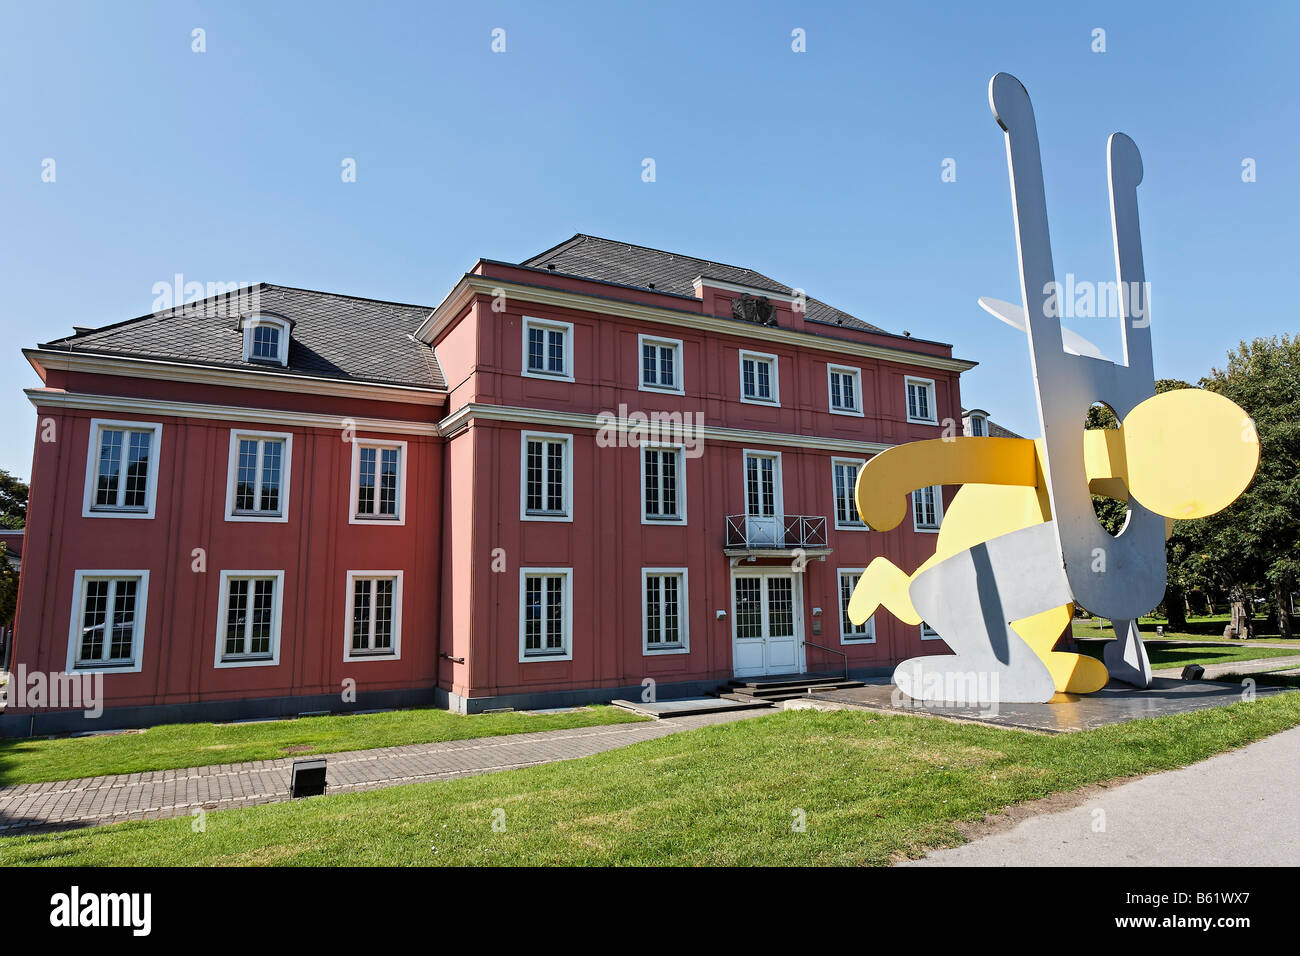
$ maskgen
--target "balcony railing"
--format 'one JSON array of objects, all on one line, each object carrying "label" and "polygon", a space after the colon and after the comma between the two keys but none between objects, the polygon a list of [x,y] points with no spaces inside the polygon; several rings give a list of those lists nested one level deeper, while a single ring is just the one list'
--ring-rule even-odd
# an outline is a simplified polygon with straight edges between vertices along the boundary
[{"label": "balcony railing", "polygon": [[782,517],[762,517],[747,515],[733,515],[726,518],[726,550],[821,549],[827,548],[826,531],[826,520],[825,516],[786,515]]}]

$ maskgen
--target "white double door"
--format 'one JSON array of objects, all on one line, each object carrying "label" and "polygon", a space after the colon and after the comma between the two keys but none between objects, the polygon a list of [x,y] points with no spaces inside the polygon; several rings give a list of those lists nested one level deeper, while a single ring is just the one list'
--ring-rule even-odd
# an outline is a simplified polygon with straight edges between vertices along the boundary
[{"label": "white double door", "polygon": [[804,672],[805,668],[801,636],[803,632],[802,603],[803,576],[785,569],[755,569],[732,571],[733,669],[736,678]]}]

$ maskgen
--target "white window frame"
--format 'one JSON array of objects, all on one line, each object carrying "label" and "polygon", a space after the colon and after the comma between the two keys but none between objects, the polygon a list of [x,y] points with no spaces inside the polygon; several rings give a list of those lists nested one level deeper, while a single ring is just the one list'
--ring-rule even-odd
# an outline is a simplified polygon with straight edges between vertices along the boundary
[{"label": "white window frame", "polygon": [[[780,407],[779,370],[779,358],[776,354],[764,353],[746,349],[740,349],[738,364],[740,401],[744,403],[775,407]],[[771,362],[771,398],[747,397],[744,391],[744,363],[746,359]],[[755,376],[755,384],[757,387],[757,370]]]},{"label": "white window frame", "polygon": [[[518,627],[518,640],[519,662],[526,663],[573,660],[573,569],[569,567],[522,567],[519,574]],[[526,584],[528,576],[562,577],[565,583],[564,593],[563,647],[561,652],[525,654],[526,628],[525,601],[526,597]]]},{"label": "white window frame", "polygon": [[923,620],[919,627],[920,635],[922,641],[939,640],[943,639],[940,635],[926,624]]},{"label": "white window frame", "polygon": [[[408,471],[408,442],[381,438],[362,437],[358,435],[352,439],[350,492],[347,504],[349,524],[358,524],[388,526],[403,526],[406,522],[407,477]],[[362,448],[399,449],[397,513],[394,517],[386,517],[375,514],[362,514],[357,511],[360,482],[360,460]],[[376,485],[376,503],[378,500],[378,485]]]},{"label": "white window frame", "polygon": [[[525,521],[556,522],[573,522],[573,435],[569,433],[558,433],[534,431],[521,431],[519,472],[520,484],[520,520]],[[530,439],[561,442],[564,447],[563,486],[564,514],[542,513],[530,513],[527,508],[527,446]],[[543,481],[545,485],[545,455],[543,455]],[[543,489],[543,498],[547,497]]]},{"label": "white window frame", "polygon": [[[938,425],[937,407],[937,392],[934,380],[910,376],[906,376],[904,380],[904,400],[906,420],[910,423]],[[931,417],[927,418],[913,417],[911,410],[909,390],[909,385],[916,385],[924,387],[928,392],[928,404]]]},{"label": "white window frame", "polygon": [[[860,368],[839,365],[827,364],[828,409],[833,414],[857,417],[864,417],[862,389],[862,374]],[[852,383],[856,401],[854,410],[836,406],[833,399],[832,376],[837,375],[848,376]]]},{"label": "white window frame", "polygon": [[[373,661],[393,661],[401,659],[403,571],[399,570],[349,570],[346,574],[346,601],[344,629],[344,650],[343,661],[348,662]],[[354,651],[352,647],[353,629],[353,615],[355,603],[355,581],[364,580],[393,579],[393,629],[392,648],[382,651]],[[375,607],[372,588],[371,618],[369,638],[373,641],[374,633]]]},{"label": "white window frame", "polygon": [[[683,356],[684,352],[683,340],[668,338],[640,333],[637,338],[637,372],[638,390],[670,394],[684,394]],[[647,384],[644,379],[644,361],[643,354],[645,345],[652,345],[658,348],[669,347],[673,349],[673,373],[676,384],[673,388],[655,384]]]},{"label": "white window frame", "polygon": [[853,575],[854,588],[866,569],[862,568],[838,568],[836,576],[836,607],[839,618],[840,644],[845,645],[872,644],[876,643],[876,636],[874,614],[867,621],[868,634],[864,635],[846,634],[844,629],[846,613],[846,609],[840,605],[841,597],[842,580],[845,575]]},{"label": "white window frame", "polygon": [[[988,420],[987,416],[975,414],[968,417],[968,435],[975,437],[988,437],[989,433],[988,428]],[[976,423],[979,422],[983,430],[982,436],[976,432]]]},{"label": "white window frame", "polygon": [[[644,443],[639,446],[638,463],[640,474],[640,499],[641,521],[642,525],[668,526],[687,525],[686,483],[686,462],[685,445],[678,443]],[[677,500],[678,512],[676,516],[670,518],[649,516],[646,510],[646,452],[650,450],[676,452],[677,462]]]},{"label": "white window frame", "polygon": [[[529,316],[523,316],[522,328],[521,374],[526,377],[555,381],[574,382],[575,350],[574,323]],[[564,373],[554,373],[532,370],[529,366],[529,331],[532,327],[550,331],[560,330],[564,331]]]},{"label": "white window frame", "polygon": [[[162,424],[154,422],[117,420],[93,418],[90,423],[82,517],[152,519],[155,515],[161,447]],[[95,507],[101,431],[105,429],[117,429],[152,432],[146,494],[146,507],[142,510],[130,510],[114,506]],[[119,473],[120,498],[125,492],[126,476],[124,470]],[[129,446],[124,442],[123,451]]]},{"label": "white window frame", "polygon": [[[287,523],[289,506],[292,465],[292,433],[232,429],[229,446],[225,514],[226,522]],[[269,440],[282,440],[284,444],[281,471],[280,508],[278,512],[235,512],[235,493],[239,459],[239,442],[243,439],[262,441]],[[254,494],[255,503],[260,497],[261,470],[259,465]]]},{"label": "white window frame", "polygon": [[[73,590],[65,673],[102,674],[136,673],[141,672],[147,611],[149,574],[148,569],[122,570],[107,570],[89,569],[74,571]],[[132,659],[130,663],[111,665],[77,664],[84,622],[84,600],[87,581],[102,579],[137,579],[137,589],[132,640]],[[104,647],[109,648],[111,641],[111,635],[106,632]],[[110,603],[107,621],[111,622],[112,607]]]},{"label": "white window frame", "polygon": [[773,489],[775,513],[772,517],[776,519],[780,531],[784,521],[783,457],[781,452],[754,448],[742,448],[741,465],[741,497],[743,513],[746,517],[770,517],[768,516],[750,516],[749,511],[747,472],[747,460],[751,457],[766,457],[774,459],[773,470]]},{"label": "white window frame", "polygon": [[[855,523],[841,522],[839,518],[839,499],[836,484],[836,470],[839,465],[851,465],[859,471],[866,464],[866,459],[836,456],[831,459],[832,469],[832,513],[834,530],[843,531],[870,531],[869,527],[859,513],[859,522]],[[850,498],[856,511],[855,481],[849,492]]]},{"label": "white window frame", "polygon": [[[283,367],[287,365],[288,352],[291,334],[291,323],[285,319],[274,315],[256,314],[243,319],[241,323],[243,334],[243,361],[261,364],[276,364]],[[277,356],[273,359],[253,356],[254,329],[260,327],[273,327],[279,330]]]},{"label": "white window frame", "polygon": [[[688,616],[689,596],[688,569],[684,567],[648,567],[641,570],[641,598],[642,650],[643,656],[660,656],[689,653],[689,625]],[[678,595],[678,614],[680,637],[680,642],[676,644],[653,646],[649,643],[648,620],[646,612],[646,603],[648,588],[648,580],[649,576],[680,576],[680,583]]]},{"label": "white window frame", "polygon": [[[218,609],[214,666],[218,668],[277,666],[280,658],[285,570],[222,570],[219,577]],[[224,655],[230,579],[272,579],[276,581],[269,657],[247,658],[237,657],[226,660]],[[250,588],[250,602],[252,593]]]},{"label": "white window frame", "polygon": [[942,523],[943,517],[942,485],[928,486],[934,490],[935,522],[934,527],[918,525],[917,520],[915,495],[925,489],[918,489],[909,495],[909,502],[912,512],[914,530],[920,533],[937,534]]}]

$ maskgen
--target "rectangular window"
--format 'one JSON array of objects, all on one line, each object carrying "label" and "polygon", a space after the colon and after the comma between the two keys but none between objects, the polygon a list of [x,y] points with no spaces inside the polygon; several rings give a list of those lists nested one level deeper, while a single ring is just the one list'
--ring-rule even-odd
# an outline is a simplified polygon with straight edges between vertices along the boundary
[{"label": "rectangular window", "polygon": [[855,489],[858,474],[865,462],[860,459],[832,459],[835,514],[834,524],[837,529],[857,530],[867,528],[859,514],[856,506]]},{"label": "rectangular window", "polygon": [[523,568],[521,572],[520,619],[520,662],[542,659],[571,659],[571,568]]},{"label": "rectangular window", "polygon": [[289,480],[291,461],[292,436],[288,433],[246,432],[231,431],[226,520],[254,520],[287,521]]},{"label": "rectangular window", "polygon": [[972,416],[970,419],[970,435],[977,437],[982,437],[986,436],[987,432],[985,420],[982,416]]},{"label": "rectangular window", "polygon": [[685,522],[684,456],[683,449],[676,447],[642,446],[642,491],[643,511],[642,518],[644,522]]},{"label": "rectangular window", "polygon": [[923,620],[920,626],[920,632],[922,640],[935,640],[940,639],[940,635]]},{"label": "rectangular window", "polygon": [[524,363],[523,374],[532,377],[556,378],[573,381],[572,343],[573,324],[524,317]]},{"label": "rectangular window", "polygon": [[643,653],[684,653],[688,648],[686,569],[665,569],[655,568],[642,571],[643,595]]},{"label": "rectangular window", "polygon": [[838,569],[841,644],[875,642],[874,625],[874,615],[861,625],[854,625],[848,615],[849,604],[854,590],[863,573],[863,569]]},{"label": "rectangular window", "polygon": [[381,657],[400,658],[401,598],[401,572],[387,571],[383,572],[349,572],[347,578],[348,588],[347,629],[344,660]]},{"label": "rectangular window", "polygon": [[352,523],[365,522],[405,524],[406,442],[378,442],[358,438],[353,440],[352,487],[353,512],[350,519]]},{"label": "rectangular window", "polygon": [[252,359],[280,361],[280,329],[270,325],[258,325],[253,327],[250,354]]},{"label": "rectangular window", "polygon": [[935,386],[933,380],[910,378],[906,379],[907,418],[909,422],[933,424],[937,423],[934,395]]},{"label": "rectangular window", "polygon": [[779,405],[778,358],[774,355],[744,351],[740,351],[741,400],[746,402]]},{"label": "rectangular window", "polygon": [[745,474],[747,515],[754,517],[776,517],[777,458],[771,455],[753,454],[745,453]]},{"label": "rectangular window", "polygon": [[942,519],[942,501],[941,486],[929,486],[917,490],[912,493],[912,497],[915,529],[929,531],[938,530]]},{"label": "rectangular window", "polygon": [[828,365],[829,408],[832,413],[863,416],[861,400],[861,373],[859,369]]},{"label": "rectangular window", "polygon": [[131,422],[114,422],[94,420],[91,425],[91,443],[88,458],[86,493],[83,516],[153,517],[157,475],[157,447],[162,425]]},{"label": "rectangular window", "polygon": [[77,572],[74,576],[74,599],[69,650],[69,670],[107,670],[133,672],[140,670],[140,656],[146,606],[148,571],[114,572]]},{"label": "rectangular window", "polygon": [[638,335],[640,390],[666,391],[679,394],[683,392],[682,371],[682,344],[680,340],[656,338],[644,335]]},{"label": "rectangular window", "polygon": [[278,664],[282,597],[283,571],[258,571],[236,572],[223,571],[221,575],[221,602],[218,626],[217,667]]},{"label": "rectangular window", "polygon": [[570,520],[571,489],[569,484],[571,436],[546,433],[522,433],[521,518],[536,520]]}]

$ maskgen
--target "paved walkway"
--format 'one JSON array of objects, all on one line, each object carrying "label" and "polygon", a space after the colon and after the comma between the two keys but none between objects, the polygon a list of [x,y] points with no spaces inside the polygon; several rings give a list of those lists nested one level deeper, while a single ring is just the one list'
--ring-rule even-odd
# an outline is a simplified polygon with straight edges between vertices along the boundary
[{"label": "paved walkway", "polygon": [[[1294,798],[1300,787],[1300,728],[1295,728],[1180,770],[1157,774],[1098,792],[1075,808],[1028,818],[1009,829],[953,849],[937,851],[908,865],[951,866],[1294,866],[1300,846],[1300,809]],[[1104,820],[1104,832],[1094,832],[1095,821]]]},{"label": "paved walkway", "polygon": [[[0,835],[188,815],[195,809],[216,810],[288,800],[293,756],[279,759],[0,787]],[[687,730],[759,716],[772,710],[752,710],[690,716],[666,720],[527,733],[321,755],[328,759],[328,793],[333,794],[480,774],[582,757]]]}]

